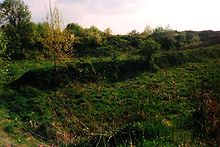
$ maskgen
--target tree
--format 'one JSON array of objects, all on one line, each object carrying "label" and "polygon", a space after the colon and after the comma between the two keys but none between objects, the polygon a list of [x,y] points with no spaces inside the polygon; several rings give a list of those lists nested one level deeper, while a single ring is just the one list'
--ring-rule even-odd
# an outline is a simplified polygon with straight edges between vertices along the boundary
[{"label": "tree", "polygon": [[48,27],[50,27],[48,22],[42,22],[40,23],[34,24],[34,28],[36,35],[34,46],[35,49],[39,50],[45,54],[43,55],[47,55],[48,51],[47,53],[47,49],[45,49],[43,42],[43,41],[49,34],[50,28]]},{"label": "tree", "polygon": [[159,48],[160,50],[160,44],[159,44],[151,38],[148,39],[143,41],[142,41],[139,46],[140,50],[140,53],[142,57],[147,63],[149,65],[150,65],[152,58],[153,53],[155,53]]},{"label": "tree", "polygon": [[49,33],[49,29],[50,27],[48,22],[43,22],[35,24],[35,29],[37,38],[39,39],[46,38],[50,32]]},{"label": "tree", "polygon": [[105,36],[108,37],[112,36],[112,30],[109,28],[108,28],[104,30]]},{"label": "tree", "polygon": [[178,35],[176,37],[176,45],[177,49],[183,49],[187,47],[187,43],[186,34],[185,32],[178,32]]},{"label": "tree", "polygon": [[142,35],[145,37],[147,37],[153,33],[153,31],[151,27],[147,25],[144,30],[141,34]]},{"label": "tree", "polygon": [[192,48],[197,47],[201,44],[200,37],[198,33],[199,32],[191,31],[186,31],[185,34],[186,34],[187,48]]},{"label": "tree", "polygon": [[50,3],[50,15],[48,18],[48,26],[49,24],[48,30],[48,34],[42,41],[45,47],[47,48],[48,52],[48,56],[52,56],[55,68],[56,70],[57,68],[57,64],[60,60],[64,59],[67,52],[72,50],[73,42],[74,37],[67,29],[63,30],[62,31],[61,24],[62,20],[61,19],[59,11],[57,8],[53,8],[52,10],[51,1],[49,1]]},{"label": "tree", "polygon": [[0,12],[1,20],[8,24],[9,24],[15,27],[19,26],[21,24],[25,23],[29,23],[31,18],[31,14],[26,5],[20,0],[6,0],[1,3],[0,6]]},{"label": "tree", "polygon": [[96,27],[94,26],[89,27],[91,28],[85,29],[85,36],[83,37],[87,38],[86,40],[89,44],[91,47],[95,47],[100,46],[103,40],[104,34],[105,36],[104,32],[103,32]]},{"label": "tree", "polygon": [[139,35],[139,32],[136,30],[132,30],[132,31],[127,34],[132,36],[133,35]]},{"label": "tree", "polygon": [[191,45],[193,47],[197,47],[201,44],[199,35],[196,33],[195,33],[192,38]]},{"label": "tree", "polygon": [[25,5],[23,1],[19,0],[4,0],[0,5],[0,18],[4,25],[3,29],[6,34],[7,37],[9,42],[7,48],[7,54],[9,57],[16,58],[23,58],[25,55],[25,49],[32,47],[34,40],[34,35],[35,37],[33,24],[31,21],[31,14],[29,10],[27,5]]},{"label": "tree", "polygon": [[173,49],[175,47],[176,41],[175,37],[176,35],[175,31],[171,30],[169,27],[165,28],[159,27],[155,29],[151,35],[155,41],[156,41],[161,44],[161,48],[166,50]]},{"label": "tree", "polygon": [[85,33],[85,31],[83,27],[76,23],[71,23],[69,24],[68,24],[66,28],[70,33],[74,34],[74,36],[83,37]]}]

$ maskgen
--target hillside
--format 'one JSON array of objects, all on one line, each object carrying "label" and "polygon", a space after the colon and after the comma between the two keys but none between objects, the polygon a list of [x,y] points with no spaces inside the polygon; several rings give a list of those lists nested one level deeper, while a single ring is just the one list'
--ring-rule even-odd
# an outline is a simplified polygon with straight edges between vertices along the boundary
[{"label": "hillside", "polygon": [[[185,1],[180,2],[144,0],[133,1],[129,0],[94,1],[90,0],[74,1],[65,0],[61,1],[50,0],[46,1],[14,0],[0,0],[0,146],[40,146],[113,147],[120,147],[167,146],[171,147],[206,146],[216,147],[220,145],[220,31],[204,30],[208,28],[217,30],[218,26],[216,17],[212,17],[219,9],[213,7],[218,2],[211,2],[193,3]],[[163,23],[175,25],[177,30],[171,28]],[[181,31],[189,28],[202,31]],[[68,13],[63,15],[57,6],[62,6],[61,10]],[[125,32],[129,27],[134,30]],[[212,8],[206,11],[202,8]],[[43,10],[40,5],[46,6]],[[162,24],[157,27],[156,23]]]},{"label": "hillside", "polygon": [[83,146],[124,146],[132,144],[138,146],[206,146],[219,144],[220,138],[219,129],[219,123],[220,113],[219,109],[220,81],[220,47],[218,45],[205,48],[200,48],[181,51],[159,52],[154,55],[154,63],[158,70],[153,70],[142,61],[139,57],[122,58],[118,57],[115,61],[110,58],[93,58],[81,61],[82,59],[66,63],[62,63],[55,72],[52,62],[48,61],[23,61],[5,62],[2,71],[0,95],[1,99],[1,111],[0,116],[2,121],[0,122],[3,139],[3,144],[8,142],[13,145],[20,144],[27,146],[31,144],[35,144]]}]

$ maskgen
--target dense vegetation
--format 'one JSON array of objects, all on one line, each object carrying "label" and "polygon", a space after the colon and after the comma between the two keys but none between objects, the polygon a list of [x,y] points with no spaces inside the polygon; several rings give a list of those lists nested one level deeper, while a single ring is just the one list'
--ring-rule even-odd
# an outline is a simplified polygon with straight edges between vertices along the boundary
[{"label": "dense vegetation", "polygon": [[0,5],[0,18],[2,23],[0,31],[0,130],[0,145],[24,145],[28,146],[44,144],[51,145],[84,146],[201,146],[218,146],[220,142],[220,45],[220,32],[204,31],[200,32],[188,31],[179,32],[171,29],[159,27],[153,30],[148,27],[141,33],[134,30],[125,35],[113,35],[108,27],[104,32],[93,26],[85,28],[75,23],[69,23],[65,29],[61,29],[59,13],[57,9],[52,10],[48,22],[36,23],[31,22],[31,14],[26,5],[21,0],[4,0]]}]

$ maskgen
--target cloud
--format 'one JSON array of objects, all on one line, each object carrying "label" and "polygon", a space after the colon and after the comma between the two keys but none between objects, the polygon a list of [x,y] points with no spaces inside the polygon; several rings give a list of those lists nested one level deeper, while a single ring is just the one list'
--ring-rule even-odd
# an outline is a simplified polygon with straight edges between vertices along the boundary
[{"label": "cloud", "polygon": [[[71,7],[69,6],[73,7],[72,10],[74,10],[74,8],[78,10],[82,9],[86,9],[86,11],[87,13],[103,15],[107,14],[124,13],[129,12],[127,11],[135,10],[140,3],[141,1],[145,1],[143,0],[135,0],[137,1],[131,0],[58,0],[56,2],[58,6]],[[74,6],[78,6],[77,8]]]},{"label": "cloud", "polygon": [[57,0],[57,3],[68,4],[75,3],[73,4],[79,3],[84,4],[88,2],[90,0]]},{"label": "cloud", "polygon": [[[121,23],[128,26],[128,24],[131,25],[131,23],[129,23],[129,19],[132,20],[138,9],[142,2],[146,0],[135,0],[137,1],[131,0],[52,0],[52,4],[53,3],[58,7],[61,12],[66,24],[72,22],[76,22],[84,26],[88,27],[91,25],[95,25],[99,27],[99,28],[103,30],[108,27],[109,27],[113,28],[113,32],[117,32],[124,29],[118,29],[114,25],[114,24]],[[25,1],[29,6],[32,12],[33,20],[35,21],[39,21],[44,19],[48,13],[49,7],[49,1],[41,0],[25,0]]]},{"label": "cloud", "polygon": [[[65,24],[73,22],[76,22],[84,26],[88,27],[92,25],[96,25],[98,27],[103,30],[108,27],[112,28],[113,32],[118,33],[126,33],[136,28],[138,31],[142,31],[147,24],[153,27],[160,26],[165,26],[170,25],[172,29],[185,30],[192,29],[197,30],[212,29],[216,30],[219,29],[220,23],[219,19],[217,19],[220,12],[220,10],[218,7],[220,4],[220,0],[210,0],[212,1],[204,0],[147,0],[52,0],[60,10],[65,21]],[[29,6],[32,12],[33,20],[35,21],[39,21],[45,18],[49,8],[48,4],[49,0],[24,0]]]}]

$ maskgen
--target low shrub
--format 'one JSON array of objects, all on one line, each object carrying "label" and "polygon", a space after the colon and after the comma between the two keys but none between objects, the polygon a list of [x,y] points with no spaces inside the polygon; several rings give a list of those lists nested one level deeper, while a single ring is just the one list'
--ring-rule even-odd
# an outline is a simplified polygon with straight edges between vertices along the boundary
[{"label": "low shrub", "polygon": [[155,64],[161,68],[171,67],[173,66],[182,65],[183,63],[192,62],[206,61],[206,60],[211,58],[218,59],[220,56],[220,46],[218,45],[214,46],[205,48],[199,48],[186,50],[180,51],[171,51],[163,52],[153,55],[153,59],[154,63]]}]

